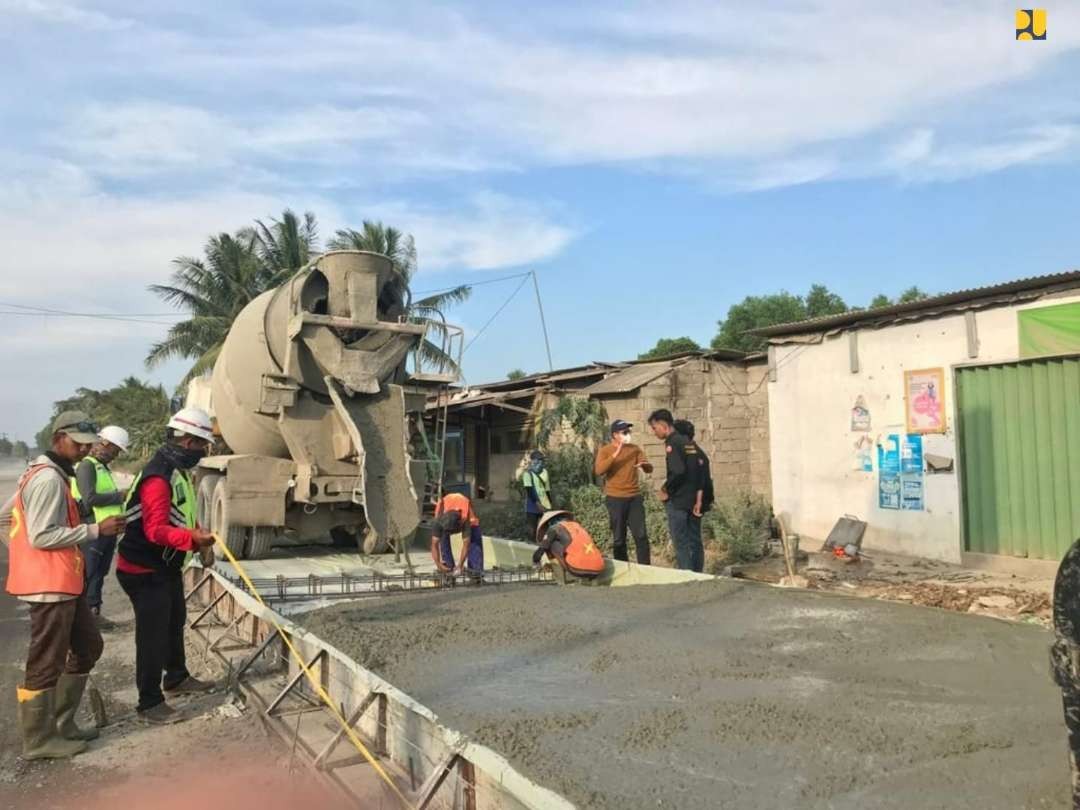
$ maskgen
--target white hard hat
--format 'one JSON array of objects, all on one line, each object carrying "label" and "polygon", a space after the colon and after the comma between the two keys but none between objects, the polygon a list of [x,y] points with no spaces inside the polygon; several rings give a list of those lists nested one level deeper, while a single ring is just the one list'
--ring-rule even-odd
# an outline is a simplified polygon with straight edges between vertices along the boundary
[{"label": "white hard hat", "polygon": [[108,442],[116,446],[122,451],[127,451],[130,445],[130,438],[128,432],[119,426],[109,425],[100,430],[98,434],[99,438]]},{"label": "white hard hat", "polygon": [[214,438],[211,419],[204,410],[197,408],[184,408],[175,413],[167,423],[167,427],[181,433],[193,436],[197,438],[212,442]]}]

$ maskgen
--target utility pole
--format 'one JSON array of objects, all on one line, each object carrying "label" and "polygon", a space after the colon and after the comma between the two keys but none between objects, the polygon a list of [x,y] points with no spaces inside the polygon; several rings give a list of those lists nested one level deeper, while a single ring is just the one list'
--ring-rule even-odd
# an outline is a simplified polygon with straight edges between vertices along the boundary
[{"label": "utility pole", "polygon": [[534,270],[529,270],[532,278],[539,311],[549,367],[549,373],[554,371],[548,333],[538,283],[537,276]]}]

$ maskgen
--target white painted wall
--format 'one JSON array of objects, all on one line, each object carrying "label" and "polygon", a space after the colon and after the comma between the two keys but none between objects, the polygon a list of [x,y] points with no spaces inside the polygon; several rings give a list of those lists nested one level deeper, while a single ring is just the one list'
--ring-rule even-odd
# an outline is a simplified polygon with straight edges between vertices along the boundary
[{"label": "white painted wall", "polygon": [[890,433],[904,434],[904,370],[944,367],[947,433],[924,436],[924,452],[956,458],[954,367],[962,364],[1010,361],[1018,358],[1017,311],[1024,309],[1080,300],[1080,295],[1069,295],[1016,306],[1007,306],[976,312],[980,355],[969,359],[964,314],[883,328],[858,330],[859,372],[851,374],[847,333],[831,337],[816,345],[783,344],[775,346],[778,380],[769,384],[770,444],[774,511],[783,516],[790,530],[811,541],[822,541],[840,516],[850,513],[869,523],[863,547],[958,562],[962,551],[959,481],[957,473],[925,476],[925,512],[878,509],[878,480],[876,450],[873,473],[854,470],[855,441],[863,434],[850,432],[850,413],[857,397],[863,395],[872,415],[871,438],[876,441]]}]

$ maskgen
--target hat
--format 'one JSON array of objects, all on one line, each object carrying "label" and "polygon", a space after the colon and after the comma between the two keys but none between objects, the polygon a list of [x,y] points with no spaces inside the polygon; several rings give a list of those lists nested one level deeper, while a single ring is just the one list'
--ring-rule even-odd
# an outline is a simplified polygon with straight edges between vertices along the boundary
[{"label": "hat", "polygon": [[616,419],[611,423],[610,430],[611,434],[619,433],[632,428],[633,424],[621,419]]},{"label": "hat", "polygon": [[535,460],[544,459],[545,457],[544,453],[539,450],[534,450],[530,453],[529,457],[531,460]]},{"label": "hat", "polygon": [[88,414],[82,411],[65,411],[58,415],[52,425],[52,432],[66,434],[74,441],[80,444],[92,444],[98,441],[98,426],[92,422]]}]

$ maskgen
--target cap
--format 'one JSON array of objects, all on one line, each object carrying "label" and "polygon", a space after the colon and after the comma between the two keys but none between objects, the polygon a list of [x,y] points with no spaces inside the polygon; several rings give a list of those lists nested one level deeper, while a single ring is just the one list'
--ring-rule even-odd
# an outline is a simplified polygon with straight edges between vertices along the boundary
[{"label": "cap", "polygon": [[610,430],[611,434],[619,433],[632,428],[633,424],[621,419],[616,419],[611,423]]},{"label": "cap", "polygon": [[84,411],[65,411],[58,415],[52,424],[52,432],[66,434],[74,441],[81,444],[94,444],[98,439],[98,429],[96,425]]}]

